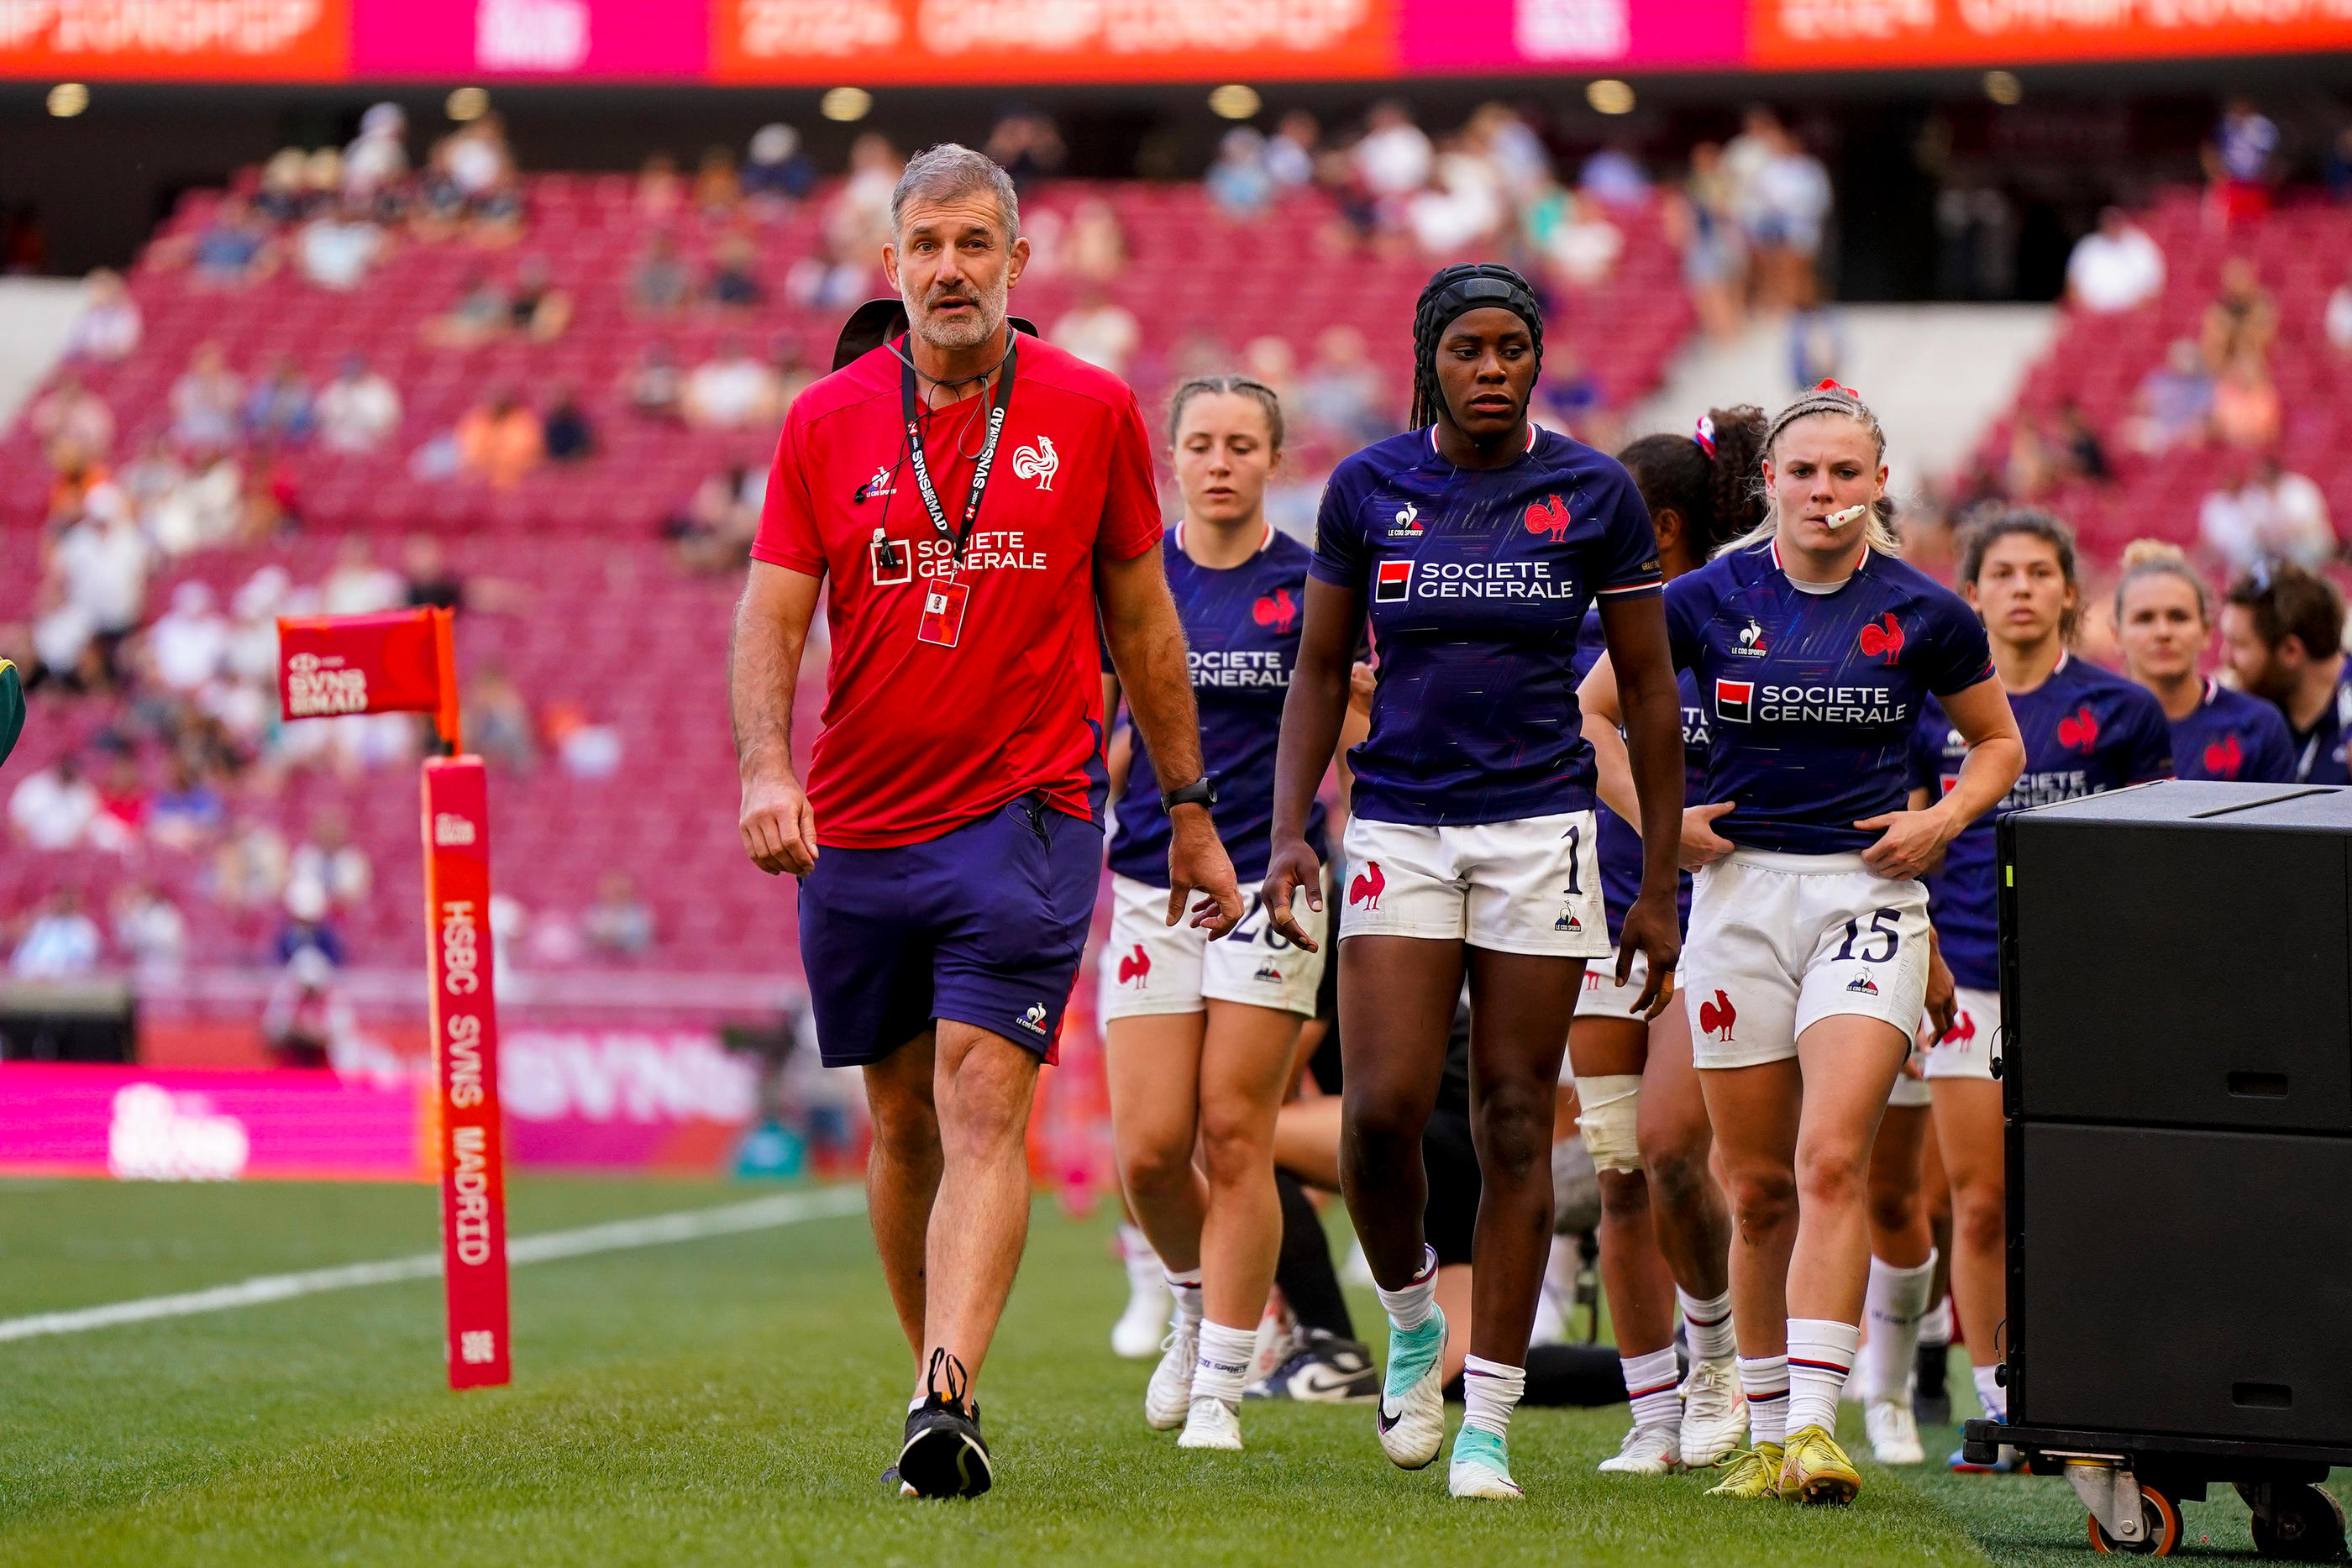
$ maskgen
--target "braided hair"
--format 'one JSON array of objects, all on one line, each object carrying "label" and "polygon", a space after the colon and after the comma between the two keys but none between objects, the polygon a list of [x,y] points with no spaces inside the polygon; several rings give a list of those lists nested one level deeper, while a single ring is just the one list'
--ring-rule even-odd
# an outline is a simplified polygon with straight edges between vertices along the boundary
[{"label": "braided hair", "polygon": [[1654,517],[1670,509],[1684,520],[1685,545],[1694,562],[1705,562],[1723,542],[1749,529],[1761,520],[1766,501],[1759,473],[1768,422],[1759,407],[1745,404],[1709,410],[1691,437],[1658,433],[1636,438],[1618,454]]},{"label": "braided hair", "polygon": [[[1874,462],[1884,462],[1887,444],[1885,432],[1874,413],[1854,390],[1826,378],[1783,408],[1767,426],[1758,463],[1770,457],[1782,434],[1798,420],[1828,413],[1860,423],[1874,444]],[[1868,514],[1864,525],[1865,540],[1870,549],[1890,556],[1900,556],[1900,541],[1890,524],[1895,510],[1891,497],[1881,497]],[[1767,493],[1761,517],[1755,525],[1717,549],[1718,555],[1760,544],[1774,537],[1778,525],[1777,508]]]},{"label": "braided hair", "polygon": [[1451,416],[1436,376],[1435,356],[1445,329],[1468,310],[1490,307],[1507,309],[1518,316],[1528,328],[1538,371],[1541,363],[1544,330],[1540,308],[1531,287],[1518,272],[1498,263],[1449,265],[1433,274],[1417,299],[1413,326],[1414,375],[1410,426],[1417,429]]}]

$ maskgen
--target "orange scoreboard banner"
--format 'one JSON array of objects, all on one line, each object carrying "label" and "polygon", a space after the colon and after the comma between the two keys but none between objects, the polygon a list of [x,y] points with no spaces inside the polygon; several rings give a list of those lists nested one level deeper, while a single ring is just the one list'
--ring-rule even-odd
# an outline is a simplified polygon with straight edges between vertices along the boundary
[{"label": "orange scoreboard banner", "polygon": [[350,0],[0,0],[0,77],[91,79],[332,80],[349,74]]},{"label": "orange scoreboard banner", "polygon": [[1747,57],[1750,66],[1773,69],[1829,69],[1880,66],[1965,66],[2295,52],[2352,49],[2352,0],[1749,0]]},{"label": "orange scoreboard banner", "polygon": [[723,81],[832,85],[839,82],[880,83],[1213,80],[1245,75],[1261,80],[1381,77],[1399,68],[1397,0],[710,0],[712,75]]}]

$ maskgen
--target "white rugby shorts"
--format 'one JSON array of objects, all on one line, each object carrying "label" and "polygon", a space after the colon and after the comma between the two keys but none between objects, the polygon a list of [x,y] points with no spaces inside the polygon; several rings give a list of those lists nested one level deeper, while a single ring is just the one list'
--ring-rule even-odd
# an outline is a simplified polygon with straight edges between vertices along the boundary
[{"label": "white rugby shorts", "polygon": [[[1244,888],[1245,916],[1233,933],[1213,943],[1205,931],[1191,926],[1189,914],[1174,928],[1164,924],[1169,892],[1114,873],[1112,915],[1108,938],[1098,960],[1099,1019],[1203,1011],[1205,998],[1244,1003],[1313,1017],[1327,953],[1308,952],[1275,931],[1262,911],[1258,888]],[[1293,898],[1297,923],[1320,944],[1328,914],[1310,909],[1303,894]]]},{"label": "white rugby shorts", "polygon": [[1433,827],[1350,818],[1346,832],[1347,887],[1333,890],[1341,902],[1340,937],[1372,935],[1463,940],[1491,951],[1591,959],[1611,956],[1598,859],[1596,814],[1589,810],[1483,824]]},{"label": "white rugby shorts", "polygon": [[1999,991],[1960,988],[1956,991],[1957,1014],[1953,1029],[1932,1045],[1927,1055],[1926,1072],[1928,1079],[1952,1078],[1992,1081],[1991,1066],[2001,1055],[2001,1009]]},{"label": "white rugby shorts", "polygon": [[1647,979],[1647,955],[1635,951],[1626,985],[1619,986],[1614,979],[1615,953],[1588,964],[1573,1017],[1619,1019],[1639,1023],[1646,1021],[1636,1007]]},{"label": "white rugby shorts", "polygon": [[1797,1036],[1824,1017],[1853,1014],[1879,1018],[1910,1038],[1920,1027],[1928,963],[1927,898],[1920,882],[1880,877],[1856,854],[1806,855],[1740,849],[1696,873],[1689,928],[1681,963],[1685,1001],[1692,1024],[1695,1065],[1702,1069],[1737,1068],[1795,1057]]},{"label": "white rugby shorts", "polygon": [[[1924,1077],[1915,1077],[1907,1071],[1900,1071],[1889,1093],[1888,1104],[1890,1108],[1926,1108],[1932,1104],[1932,1090]],[[1922,1055],[1915,1041],[1912,1054],[1915,1059]]]}]

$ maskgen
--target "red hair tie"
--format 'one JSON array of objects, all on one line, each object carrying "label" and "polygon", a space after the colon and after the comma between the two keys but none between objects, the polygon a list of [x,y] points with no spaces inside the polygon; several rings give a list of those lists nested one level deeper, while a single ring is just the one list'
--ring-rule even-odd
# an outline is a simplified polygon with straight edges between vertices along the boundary
[{"label": "red hair tie", "polygon": [[1710,415],[1702,414],[1698,420],[1693,434],[1694,441],[1711,460],[1716,455],[1717,450],[1715,426]]},{"label": "red hair tie", "polygon": [[1824,377],[1812,390],[1817,392],[1837,392],[1861,402],[1858,392],[1839,382],[1832,378]]}]

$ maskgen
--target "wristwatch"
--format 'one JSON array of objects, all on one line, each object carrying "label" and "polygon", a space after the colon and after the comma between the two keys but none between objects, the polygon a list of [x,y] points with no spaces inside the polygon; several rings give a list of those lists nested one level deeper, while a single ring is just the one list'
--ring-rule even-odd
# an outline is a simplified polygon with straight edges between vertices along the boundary
[{"label": "wristwatch", "polygon": [[1164,791],[1160,798],[1164,812],[1181,805],[1197,805],[1212,809],[1219,799],[1213,782],[1204,776],[1192,783],[1171,791]]}]

